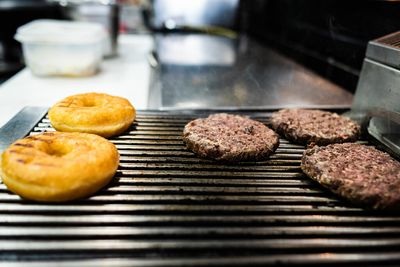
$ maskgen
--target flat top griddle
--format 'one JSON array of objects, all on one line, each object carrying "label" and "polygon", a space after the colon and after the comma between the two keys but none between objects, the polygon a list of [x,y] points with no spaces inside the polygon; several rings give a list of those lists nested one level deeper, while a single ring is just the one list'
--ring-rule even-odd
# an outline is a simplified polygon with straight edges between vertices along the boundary
[{"label": "flat top griddle", "polygon": [[[201,112],[142,112],[138,113],[135,123],[128,132],[118,137],[110,139],[117,147],[121,155],[119,168],[112,182],[105,188],[89,198],[62,204],[43,204],[23,200],[8,191],[4,184],[0,184],[0,261],[6,266],[52,266],[204,266],[223,265],[227,266],[278,265],[343,265],[354,266],[397,265],[400,261],[400,212],[364,210],[337,197],[301,173],[300,162],[304,147],[281,139],[279,147],[269,160],[228,165],[199,158],[185,148],[181,138],[183,127],[189,120],[208,115]],[[36,125],[29,134],[53,130],[45,116]],[[267,124],[270,112],[246,112],[255,119]]]}]

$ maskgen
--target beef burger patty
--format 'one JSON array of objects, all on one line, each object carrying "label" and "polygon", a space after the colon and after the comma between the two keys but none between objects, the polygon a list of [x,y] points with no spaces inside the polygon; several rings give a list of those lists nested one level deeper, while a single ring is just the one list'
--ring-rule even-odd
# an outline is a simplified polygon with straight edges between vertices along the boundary
[{"label": "beef burger patty", "polygon": [[350,142],[358,139],[360,132],[360,127],[358,124],[347,118],[331,112],[318,110],[296,109],[284,109],[272,114],[271,123],[273,129],[286,138],[296,143],[303,144],[314,143],[318,145],[324,145],[334,143]]},{"label": "beef burger patty", "polygon": [[400,207],[400,163],[394,159],[388,154],[369,146],[352,143],[346,143],[344,144],[332,144],[325,147],[320,147],[316,146],[305,151],[303,155],[301,166],[303,172],[316,181],[333,192],[349,200],[354,203],[377,209]]},{"label": "beef burger patty", "polygon": [[221,113],[212,115],[206,118],[202,118],[196,119],[190,122],[184,127],[183,136],[183,140],[186,144],[187,148],[196,153],[199,157],[208,158],[225,161],[253,161],[265,159],[276,150],[279,144],[279,137],[275,132],[260,122],[252,120],[246,117]]}]

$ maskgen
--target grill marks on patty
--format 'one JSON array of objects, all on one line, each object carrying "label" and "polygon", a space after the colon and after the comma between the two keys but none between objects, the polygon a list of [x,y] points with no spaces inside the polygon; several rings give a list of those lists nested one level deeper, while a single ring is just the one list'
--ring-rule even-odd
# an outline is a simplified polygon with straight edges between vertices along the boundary
[{"label": "grill marks on patty", "polygon": [[272,114],[271,123],[273,129],[286,138],[296,143],[304,144],[313,143],[320,145],[325,145],[333,143],[339,143],[355,141],[357,140],[360,134],[360,127],[358,124],[347,118],[331,112],[318,110],[296,109],[284,109]]},{"label": "grill marks on patty", "polygon": [[334,144],[323,147],[316,146],[305,151],[302,160],[301,168],[307,175],[335,193],[355,203],[378,209],[400,207],[400,163],[387,154],[372,147],[359,144],[349,143],[344,144]]},{"label": "grill marks on patty", "polygon": [[225,161],[242,161],[261,160],[266,158],[275,151],[279,144],[279,138],[277,134],[260,122],[252,120],[246,117],[221,113],[212,115],[207,118],[197,119],[188,123],[185,127],[183,133],[183,139],[187,147],[201,157]]}]

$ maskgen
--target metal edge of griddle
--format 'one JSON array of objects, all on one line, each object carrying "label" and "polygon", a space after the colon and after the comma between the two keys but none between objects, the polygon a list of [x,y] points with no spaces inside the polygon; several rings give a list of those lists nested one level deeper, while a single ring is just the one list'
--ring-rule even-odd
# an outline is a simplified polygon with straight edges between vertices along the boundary
[{"label": "metal edge of griddle", "polygon": [[303,105],[302,106],[296,105],[280,105],[258,106],[232,106],[210,107],[175,107],[165,106],[157,108],[152,108],[149,110],[157,110],[163,112],[190,112],[195,113],[204,111],[211,112],[239,112],[237,113],[246,112],[269,112],[276,111],[281,109],[290,108],[315,109],[329,110],[329,111],[342,113],[351,109],[351,105],[347,105]]},{"label": "metal edge of griddle", "polygon": [[[192,116],[198,117],[205,116],[215,113],[232,113],[236,114],[250,115],[254,117],[260,116],[274,112],[284,108],[297,108],[295,107],[268,106],[262,107],[251,107],[248,106],[244,107],[221,107],[199,108],[174,108],[164,107],[157,109],[149,109],[137,110],[137,115],[151,115]],[[319,105],[321,106],[305,107],[305,109],[316,109],[329,110],[329,111],[344,115],[349,112],[351,107],[347,105]]]},{"label": "metal edge of griddle", "polygon": [[21,138],[27,135],[40,120],[44,117],[48,110],[48,107],[27,106],[21,110],[10,120],[2,127],[0,129],[0,153],[4,150],[11,144],[16,140]]}]

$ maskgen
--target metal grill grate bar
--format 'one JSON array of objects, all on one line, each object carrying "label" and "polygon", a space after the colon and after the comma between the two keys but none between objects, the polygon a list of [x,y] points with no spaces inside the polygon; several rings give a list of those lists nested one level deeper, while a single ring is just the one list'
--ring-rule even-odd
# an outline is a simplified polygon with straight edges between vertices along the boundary
[{"label": "metal grill grate bar", "polygon": [[400,33],[398,32],[393,34],[392,34],[388,36],[383,37],[378,39],[377,42],[380,43],[388,45],[395,47],[400,48],[399,43],[400,45]]},{"label": "metal grill grate bar", "polygon": [[131,252],[138,250],[156,251],[167,250],[181,250],[185,251],[196,250],[204,250],[208,251],[219,250],[229,250],[233,249],[240,250],[257,250],[261,249],[305,251],[306,250],[320,251],[324,249],[342,249],[344,248],[361,250],[367,248],[374,248],[378,249],[382,247],[393,246],[400,246],[400,238],[371,239],[369,238],[364,239],[356,238],[347,239],[343,238],[335,238],[317,239],[313,238],[307,239],[303,238],[291,239],[282,237],[276,240],[266,239],[249,239],[227,240],[222,239],[218,240],[170,240],[172,241],[162,239],[152,240],[148,239],[130,240],[123,239],[91,240],[65,240],[61,243],[59,242],[38,240],[34,242],[28,242],[24,240],[14,240],[8,241],[6,246],[0,246],[0,250],[5,251],[13,251],[23,249],[28,249],[31,253],[35,251],[42,251],[48,253],[52,251],[89,252],[93,252],[98,251],[107,253],[112,248],[113,250]]},{"label": "metal grill grate bar", "polygon": [[342,238],[355,236],[371,238],[378,235],[381,237],[398,233],[400,230],[400,226],[391,226],[379,228],[368,226],[362,228],[358,227],[329,226],[321,227],[299,226],[283,227],[285,226],[273,226],[265,227],[255,226],[251,228],[244,229],[241,227],[214,227],[210,226],[196,227],[173,227],[169,226],[160,228],[158,227],[133,226],[128,228],[119,226],[76,226],[61,226],[48,229],[38,226],[0,226],[0,238],[5,238],[9,237],[20,238],[34,237],[44,239],[53,239],[63,237],[77,239],[100,238],[119,238],[127,236],[134,238],[141,238],[145,237],[149,238],[172,237],[200,237],[215,238],[216,236],[225,237],[235,236],[235,238],[252,236],[253,237],[269,237],[274,236],[279,237],[284,233],[286,238],[296,238],[299,236],[314,237],[318,236],[333,237],[341,236]]},{"label": "metal grill grate bar", "polygon": [[192,214],[182,215],[120,214],[115,211],[108,214],[51,214],[45,213],[37,214],[30,212],[23,214],[13,213],[5,214],[0,217],[0,225],[8,225],[12,226],[19,225],[35,225],[44,227],[65,225],[82,226],[113,226],[117,225],[126,227],[139,226],[143,227],[154,226],[160,227],[177,226],[185,227],[204,226],[204,225],[218,227],[240,226],[246,229],[257,226],[283,226],[288,225],[292,227],[304,226],[321,227],[333,226],[356,227],[363,229],[368,226],[378,229],[387,226],[398,226],[398,216],[386,214],[366,214],[362,211],[349,209],[350,212],[322,215],[317,213],[315,216],[290,214],[266,215],[259,214],[255,215],[250,214],[246,216],[240,215],[204,215]]},{"label": "metal grill grate bar", "polygon": [[53,261],[55,260],[37,260],[38,256],[34,262],[30,260],[22,261],[18,263],[8,262],[6,266],[8,267],[23,266],[23,264],[29,264],[30,267],[49,267],[57,266],[61,267],[70,266],[92,267],[105,266],[113,267],[116,266],[120,267],[143,266],[153,266],[157,267],[162,266],[247,266],[286,265],[321,266],[321,264],[325,264],[345,266],[352,266],[359,263],[364,267],[382,265],[388,266],[399,261],[400,261],[400,253],[392,252],[385,253],[379,252],[371,252],[366,255],[363,253],[352,253],[337,252],[333,253],[317,253],[287,254],[282,254],[255,256],[237,256],[237,255],[220,258],[210,254],[207,258],[201,257],[196,258],[192,257],[166,257],[162,259],[153,259],[150,257],[140,258],[133,255],[127,259],[116,256],[113,258],[94,260],[77,260],[78,256],[73,260]]}]

